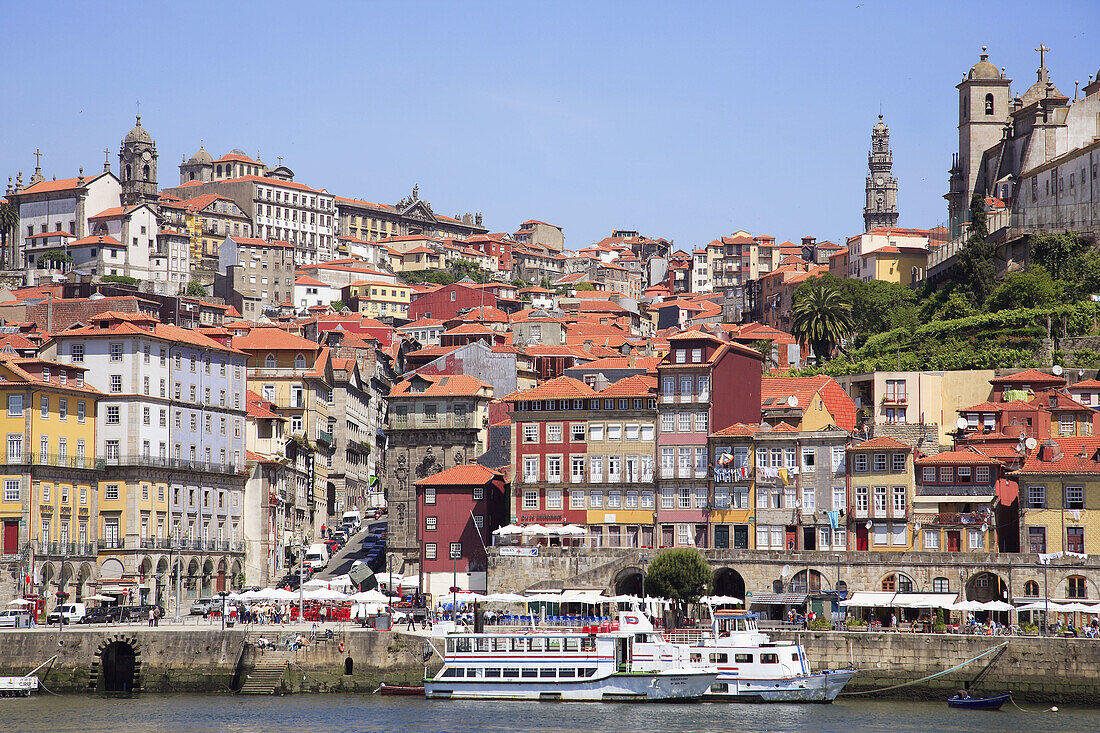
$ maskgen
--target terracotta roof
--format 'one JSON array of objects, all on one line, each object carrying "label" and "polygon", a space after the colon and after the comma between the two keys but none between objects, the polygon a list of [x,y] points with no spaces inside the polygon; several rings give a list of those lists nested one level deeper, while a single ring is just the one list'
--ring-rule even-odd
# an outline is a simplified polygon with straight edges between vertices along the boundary
[{"label": "terracotta roof", "polygon": [[750,437],[761,431],[760,425],[751,424],[736,423],[718,431],[711,433],[711,437]]},{"label": "terracotta roof", "polygon": [[1053,384],[1065,384],[1066,380],[1062,377],[1055,376],[1038,371],[1034,369],[1027,369],[1008,375],[996,377],[989,380],[991,384],[999,385],[1002,384],[1030,384],[1034,383]]},{"label": "terracotta roof", "polygon": [[[76,336],[90,337],[123,335],[130,334],[152,336],[163,340],[180,342],[207,349],[233,353],[243,353],[234,347],[228,347],[194,330],[158,322],[155,318],[142,314],[112,312],[108,311],[91,317],[87,320],[91,325],[76,327],[52,335],[51,340]],[[104,320],[112,322],[106,329],[99,326]]]},{"label": "terracotta roof", "polygon": [[[658,358],[641,356],[637,357],[617,356],[615,357],[603,357],[584,364],[583,368],[587,371],[599,371],[605,369],[642,369],[648,372],[656,373]],[[630,363],[633,358],[633,367]]]},{"label": "terracotta roof", "polygon": [[[19,195],[45,193],[79,188],[81,179],[79,176],[74,178],[62,179],[47,181],[42,181],[28,187],[19,193]],[[83,186],[108,173],[104,172],[97,175],[83,177]]]},{"label": "terracotta roof", "polygon": [[911,450],[911,446],[901,442],[889,436],[878,436],[857,444],[849,445],[848,451],[874,449]]},{"label": "terracotta roof", "polygon": [[[484,389],[492,390],[492,386],[470,375],[425,375],[417,374],[398,383],[391,391],[391,396],[423,396],[427,397],[440,396],[474,396]],[[428,383],[423,392],[411,392],[410,387],[412,380],[422,380]]]},{"label": "terracotta roof", "polygon": [[1000,412],[1005,405],[1004,403],[994,403],[986,401],[967,408],[958,409],[958,413],[975,412]]},{"label": "terracotta roof", "polygon": [[442,320],[427,318],[422,318],[403,326],[398,327],[397,330],[405,331],[412,330],[419,328],[428,328],[441,327],[445,324]]},{"label": "terracotta roof", "polygon": [[73,241],[68,244],[70,247],[95,244],[122,247],[121,243],[109,236],[103,235],[92,235]]},{"label": "terracotta roof", "polygon": [[[840,385],[825,374],[811,377],[766,377],[761,380],[761,396],[763,409],[778,407],[788,397],[793,396],[798,399],[798,408],[804,411],[809,408],[814,396],[820,394],[822,400],[832,416],[835,424],[842,429],[851,430],[855,427],[856,408],[854,403]],[[770,398],[772,404],[766,404]]]},{"label": "terracotta roof", "polygon": [[644,375],[633,375],[614,382],[598,393],[602,396],[618,397],[648,396],[655,393],[657,388],[657,378]]},{"label": "terracotta roof", "polygon": [[[1009,475],[1028,474],[1100,474],[1100,454],[1100,436],[1090,437],[1067,437],[1053,438],[1042,442],[1037,450],[1029,452],[1021,467]],[[1055,457],[1051,455],[1051,449],[1055,444],[1060,450],[1062,455]]]},{"label": "terracotta roof", "polygon": [[464,323],[449,330],[445,331],[443,335],[489,334],[496,334],[493,330],[485,326],[472,323]]},{"label": "terracotta roof", "polygon": [[1092,379],[1088,379],[1073,384],[1069,386],[1069,390],[1088,389],[1100,389],[1100,380]]},{"label": "terracotta roof", "polygon": [[562,376],[547,381],[531,389],[515,392],[503,398],[502,401],[513,402],[553,399],[577,399],[598,396],[597,392],[588,385],[574,378],[566,376]]},{"label": "terracotta roof", "polygon": [[968,446],[962,449],[942,452],[931,456],[920,456],[914,462],[918,466],[941,464],[950,465],[967,464],[971,465],[976,464],[999,465],[1001,462],[987,455],[973,446]]},{"label": "terracotta roof", "polygon": [[317,193],[327,193],[326,189],[317,189],[301,183],[262,176],[248,175],[222,181],[226,183],[243,181],[247,181],[282,188],[289,188]]},{"label": "terracotta roof", "polygon": [[[1084,412],[1093,413],[1092,408],[1082,404],[1068,394],[1058,391],[1051,390],[1039,394],[1029,403],[1041,409],[1050,410]],[[1055,403],[1052,407],[1050,404],[1050,399],[1053,395]]]},{"label": "terracotta roof", "polygon": [[329,287],[328,284],[306,275],[300,275],[295,278],[294,284],[296,285]]},{"label": "terracotta roof", "polygon": [[271,409],[275,407],[273,403],[265,400],[258,394],[252,390],[248,390],[246,394],[247,412],[248,416],[259,419],[275,419],[286,420]]},{"label": "terracotta roof", "polygon": [[250,329],[249,334],[233,337],[233,348],[250,351],[271,350],[292,350],[316,352],[321,348],[319,344],[275,326],[257,326]]},{"label": "terracotta roof", "polygon": [[482,486],[503,475],[479,464],[475,463],[455,466],[428,477],[415,481],[416,486]]},{"label": "terracotta roof", "polygon": [[43,232],[25,236],[23,240],[37,239],[41,238],[46,239],[53,237],[63,237],[76,239],[76,235],[63,231],[58,230],[50,232]]}]

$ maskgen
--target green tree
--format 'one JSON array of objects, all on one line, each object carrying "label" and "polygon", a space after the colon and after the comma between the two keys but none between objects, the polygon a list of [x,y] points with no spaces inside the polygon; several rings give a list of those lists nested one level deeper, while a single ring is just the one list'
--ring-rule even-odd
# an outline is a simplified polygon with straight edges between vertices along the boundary
[{"label": "green tree", "polygon": [[[595,287],[591,283],[585,282],[579,282],[575,284],[574,289],[576,291],[594,291]],[[546,288],[549,289],[549,287]]]},{"label": "green tree", "polygon": [[185,290],[185,295],[191,297],[205,297],[207,293],[206,289],[200,281],[192,279],[188,283]]},{"label": "green tree", "polygon": [[1045,267],[1054,281],[1064,283],[1065,296],[1071,300],[1084,300],[1094,293],[1100,292],[1100,259],[1097,255],[1095,237],[1070,232],[1059,234],[1047,234],[1031,235],[1029,244],[1032,263]]},{"label": "green tree", "polygon": [[1025,304],[1029,307],[1041,307],[1059,302],[1061,288],[1052,278],[1046,268],[1040,265],[1034,265],[1025,271],[1009,273],[990,295],[985,305],[987,310],[991,312],[1015,309]]},{"label": "green tree", "polygon": [[970,205],[970,226],[966,243],[957,255],[956,272],[956,281],[958,285],[968,290],[973,303],[978,306],[982,306],[995,287],[996,267],[995,260],[996,250],[995,245],[988,241],[988,235],[984,197],[978,192],[974,192]]},{"label": "green tree", "polygon": [[335,300],[330,302],[330,305],[334,311],[338,313],[342,311],[346,307],[344,302],[340,300]]},{"label": "green tree", "polygon": [[831,355],[834,348],[842,347],[842,342],[853,332],[852,307],[839,287],[818,277],[807,280],[806,288],[800,287],[795,294],[792,315],[791,333],[801,341],[811,346],[819,364],[824,363]]},{"label": "green tree", "polygon": [[649,566],[644,577],[646,595],[666,598],[676,602],[673,621],[675,627],[679,612],[686,611],[686,603],[696,603],[708,591],[711,575],[710,569],[703,557],[697,550],[685,548],[667,550],[659,553]]},{"label": "green tree", "polygon": [[831,275],[822,275],[822,280],[841,288],[852,308],[853,330],[864,339],[871,335],[902,327],[915,328],[919,321],[918,295],[913,289],[900,284],[877,280],[865,282],[854,278],[838,279]]},{"label": "green tree", "polygon": [[72,263],[73,259],[71,255],[60,250],[50,250],[39,256],[39,262],[43,263],[47,262],[52,264],[56,267],[65,264]]},{"label": "green tree", "polygon": [[140,284],[140,280],[129,276],[111,275],[105,275],[100,278],[102,282],[115,283],[136,286]]}]

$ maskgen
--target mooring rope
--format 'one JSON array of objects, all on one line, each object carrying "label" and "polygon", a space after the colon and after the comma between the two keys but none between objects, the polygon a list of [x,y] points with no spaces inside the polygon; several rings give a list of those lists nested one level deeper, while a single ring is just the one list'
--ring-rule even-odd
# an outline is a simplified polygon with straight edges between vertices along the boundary
[{"label": "mooring rope", "polygon": [[877,689],[863,691],[847,692],[839,693],[846,696],[870,694],[903,688],[953,673],[982,658],[1008,645],[1008,640],[994,647],[993,647],[970,659],[948,669],[915,680]]}]

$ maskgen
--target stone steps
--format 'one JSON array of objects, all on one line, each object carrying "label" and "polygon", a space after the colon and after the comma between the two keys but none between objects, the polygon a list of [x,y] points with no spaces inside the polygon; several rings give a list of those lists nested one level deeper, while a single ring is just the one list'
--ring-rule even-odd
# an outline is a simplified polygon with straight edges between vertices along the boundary
[{"label": "stone steps", "polygon": [[294,652],[267,651],[256,664],[254,669],[247,677],[239,693],[247,695],[273,695],[283,678],[289,664],[294,657]]}]

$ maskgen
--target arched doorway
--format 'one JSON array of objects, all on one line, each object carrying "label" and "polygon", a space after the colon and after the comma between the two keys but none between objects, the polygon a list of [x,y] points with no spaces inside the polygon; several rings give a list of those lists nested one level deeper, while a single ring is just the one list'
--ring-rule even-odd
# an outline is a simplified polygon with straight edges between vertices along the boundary
[{"label": "arched doorway", "polygon": [[210,597],[212,594],[212,582],[214,570],[213,560],[207,559],[203,565],[202,570],[202,574],[200,588],[200,597]]},{"label": "arched doorway", "polygon": [[227,564],[225,559],[223,558],[218,565],[215,587],[215,592],[221,592],[226,590],[226,578]]},{"label": "arched doorway", "polygon": [[982,602],[997,601],[1008,601],[1007,585],[994,573],[986,571],[976,574],[966,582],[966,600]]},{"label": "arched doorway", "polygon": [[230,585],[233,590],[239,590],[243,584],[242,580],[243,566],[239,560],[234,560],[233,562],[230,580]]},{"label": "arched doorway", "polygon": [[192,558],[188,564],[185,582],[187,591],[187,599],[192,600],[198,597],[199,569],[198,559]]},{"label": "arched doorway", "polygon": [[92,576],[92,568],[90,564],[86,563],[82,563],[79,568],[73,590],[73,596],[76,602],[81,602],[85,596],[86,590],[85,586]]},{"label": "arched doorway", "polygon": [[713,595],[722,596],[731,596],[744,600],[746,597],[746,589],[744,580],[741,574],[731,568],[724,567],[716,570],[713,575]]},{"label": "arched doorway", "polygon": [[138,591],[139,597],[139,603],[144,604],[150,603],[154,595],[153,590],[153,579],[152,575],[153,567],[153,562],[151,558],[147,556],[141,562],[138,569],[139,579]]},{"label": "arched doorway", "polygon": [[824,589],[826,589],[828,585],[823,576],[818,570],[808,569],[799,572],[792,578],[789,585],[788,592],[795,593],[818,593]]},{"label": "arched doorway", "polygon": [[168,574],[169,566],[169,562],[166,557],[162,557],[157,564],[156,575],[156,592],[155,603],[163,608],[166,607],[166,596],[169,583]]},{"label": "arched doorway", "polygon": [[107,644],[100,652],[100,663],[102,678],[102,691],[108,694],[133,694],[138,687],[137,672],[137,655],[133,646],[125,641],[114,641]]},{"label": "arched doorway", "polygon": [[640,597],[643,595],[643,573],[639,568],[633,567],[621,569],[616,575],[612,584],[616,595],[632,595]]}]

